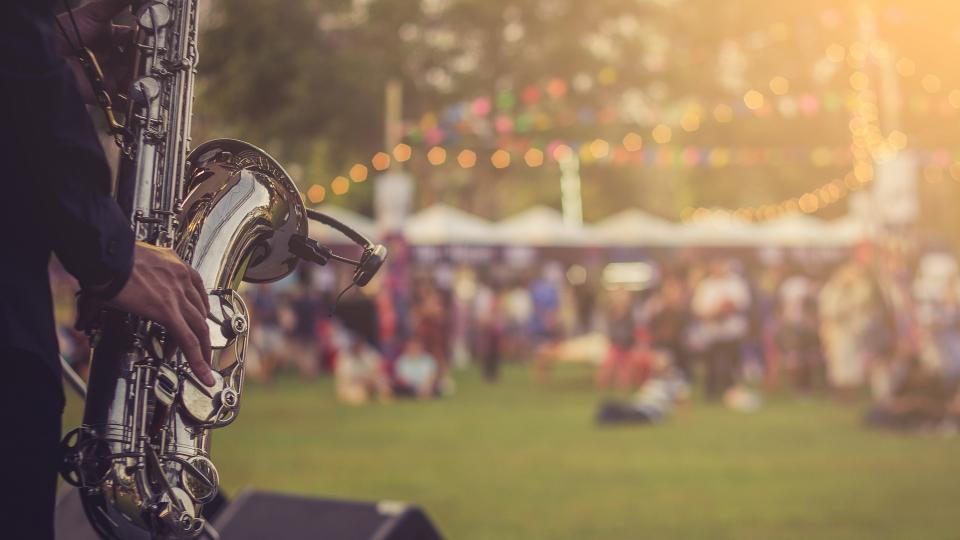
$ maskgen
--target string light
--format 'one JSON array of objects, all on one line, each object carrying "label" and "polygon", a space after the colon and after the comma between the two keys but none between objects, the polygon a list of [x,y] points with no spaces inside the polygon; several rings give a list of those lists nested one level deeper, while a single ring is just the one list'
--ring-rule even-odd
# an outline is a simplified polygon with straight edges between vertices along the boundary
[{"label": "string light", "polygon": [[364,165],[359,163],[355,163],[350,169],[348,174],[351,180],[358,183],[363,182],[368,178],[368,168]]},{"label": "string light", "polygon": [[624,136],[623,141],[623,148],[629,152],[637,152],[641,150],[643,145],[643,141],[642,137],[638,133],[631,132]]},{"label": "string light", "polygon": [[921,81],[921,85],[927,92],[932,93],[936,93],[940,91],[941,87],[941,82],[940,78],[932,74],[928,74],[923,77]]},{"label": "string light", "polygon": [[729,105],[723,104],[718,104],[713,111],[713,115],[717,122],[722,123],[728,123],[732,121],[733,117],[733,109]]},{"label": "string light", "polygon": [[552,155],[555,161],[560,162],[564,161],[568,159],[572,156],[573,152],[571,147],[565,144],[558,144],[554,149]]},{"label": "string light", "polygon": [[544,155],[542,151],[536,148],[530,148],[525,152],[524,156],[524,160],[526,164],[530,167],[538,167],[543,165],[544,159]]},{"label": "string light", "polygon": [[439,146],[435,146],[428,151],[427,156],[428,161],[431,165],[438,166],[443,164],[446,160],[447,153],[444,148]]},{"label": "string light", "polygon": [[458,154],[457,159],[458,164],[463,168],[470,168],[474,167],[476,163],[477,157],[476,153],[473,151],[468,149],[464,149]]},{"label": "string light", "polygon": [[743,101],[747,108],[753,111],[756,111],[760,109],[764,106],[765,100],[764,96],[756,90],[751,89],[744,94]]},{"label": "string light", "polygon": [[511,159],[510,153],[503,149],[498,149],[491,155],[490,159],[491,163],[495,168],[500,169],[506,168],[510,165]]},{"label": "string light", "polygon": [[783,96],[789,92],[789,81],[785,77],[777,76],[772,78],[769,84],[772,93],[779,96]]},{"label": "string light", "polygon": [[393,157],[399,162],[406,162],[411,158],[412,154],[412,149],[409,144],[403,143],[399,143],[394,147],[393,152]]},{"label": "string light", "polygon": [[841,44],[833,43],[827,47],[826,52],[826,57],[831,61],[837,63],[841,63],[844,59],[846,54],[846,50]]},{"label": "string light", "polygon": [[[849,125],[853,163],[850,171],[841,178],[836,178],[810,191],[774,204],[733,209],[685,208],[681,213],[681,219],[687,220],[719,215],[749,221],[772,219],[795,212],[813,213],[836,203],[872,182],[875,174],[873,161],[885,161],[908,146],[908,138],[905,133],[895,130],[884,136],[878,126],[879,114],[876,94],[870,89],[870,78],[862,69],[869,54],[878,58],[889,54],[889,48],[882,42],[865,45],[856,41],[846,49],[838,44],[831,44],[826,51],[827,60],[840,63],[845,59],[856,70],[849,77],[850,86],[855,92],[849,107],[852,115]],[[689,167],[705,162],[712,167],[724,167],[730,163],[730,149],[714,148],[702,154],[695,148],[685,148],[680,155],[663,148],[658,156],[676,155]],[[948,173],[955,181],[960,182],[960,162],[951,162],[948,152],[940,151],[932,163],[923,169],[925,181],[936,183],[943,181]],[[628,160],[625,153],[638,152],[643,149],[643,139],[639,134],[632,132],[626,134],[614,153],[614,161],[620,163]],[[607,139],[597,138],[581,147],[580,152],[587,159],[603,159],[610,155],[613,149]],[[703,108],[694,103],[680,117],[679,126],[687,131],[694,131],[699,128]],[[744,106],[756,113],[769,112],[764,95],[753,88],[743,95]],[[810,159],[815,166],[823,167],[831,165],[834,153],[827,147],[818,147],[811,150]],[[651,136],[656,143],[664,145],[672,141],[672,127],[662,123],[653,128]],[[490,155],[491,164],[498,169],[511,166],[511,154],[507,149],[498,148]],[[543,166],[544,150],[529,147],[522,156],[529,168]],[[713,107],[712,116],[719,123],[732,122],[734,111],[729,105],[722,103]],[[446,149],[435,145],[425,154],[430,165],[439,166],[446,162]],[[768,84],[773,95],[784,96],[789,92],[789,80],[777,75]],[[928,74],[921,79],[921,85],[927,93],[941,92],[943,82],[936,75]],[[573,149],[565,143],[554,144],[549,154],[557,161],[564,161],[573,155]],[[916,73],[916,64],[908,58],[899,58],[895,65],[900,76],[909,77]],[[457,156],[457,163],[465,169],[476,166],[477,153],[464,148]],[[382,171],[390,167],[391,155],[378,151],[370,161],[375,170]],[[567,91],[566,83],[560,79],[552,79],[546,92],[554,98],[562,97]],[[401,142],[393,150],[393,158],[400,162],[410,160],[414,149]],[[349,180],[339,175],[331,183],[331,190],[338,196],[349,191]],[[356,182],[363,182],[369,173],[365,165],[355,163],[348,175]],[[308,189],[307,197],[314,204],[325,199],[326,189],[315,184]],[[960,89],[952,89],[945,100],[953,108],[960,109]],[[525,91],[525,101],[533,98],[527,95],[533,93]]]},{"label": "string light", "polygon": [[321,203],[325,199],[326,193],[326,189],[320,185],[314,184],[308,189],[307,194],[308,199],[311,203],[316,204]]},{"label": "string light", "polygon": [[659,144],[665,144],[669,143],[672,138],[672,131],[670,127],[664,124],[659,124],[654,127],[651,133],[653,140]]},{"label": "string light", "polygon": [[610,149],[610,145],[607,141],[603,139],[597,138],[590,143],[589,148],[591,153],[595,159],[602,159],[606,157],[609,153]]},{"label": "string light", "polygon": [[906,58],[900,58],[895,65],[897,71],[901,76],[906,77],[910,77],[914,75],[916,70],[915,64],[912,59]]},{"label": "string light", "polygon": [[378,152],[372,157],[371,163],[376,171],[384,171],[390,167],[391,159],[389,155],[384,152]]},{"label": "string light", "polygon": [[331,183],[331,189],[335,195],[342,195],[346,194],[349,190],[350,186],[350,181],[346,177],[342,176],[336,176]]}]

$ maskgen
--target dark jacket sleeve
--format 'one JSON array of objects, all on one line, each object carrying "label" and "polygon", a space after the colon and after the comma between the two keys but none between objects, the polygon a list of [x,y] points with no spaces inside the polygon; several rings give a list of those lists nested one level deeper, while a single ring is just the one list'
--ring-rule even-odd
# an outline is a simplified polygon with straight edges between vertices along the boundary
[{"label": "dark jacket sleeve", "polygon": [[[48,234],[54,251],[67,270],[85,287],[110,285],[117,292],[129,276],[133,261],[133,234],[130,226],[114,199],[110,195],[110,171],[95,131],[80,96],[74,76],[57,50],[56,26],[50,2],[38,0],[4,0],[0,5],[0,109],[4,142],[13,146],[27,166],[24,174],[16,177],[0,176],[1,186],[14,188],[7,192],[24,193],[31,211],[41,212],[49,226]],[[18,186],[9,186],[10,182],[26,183]]]}]

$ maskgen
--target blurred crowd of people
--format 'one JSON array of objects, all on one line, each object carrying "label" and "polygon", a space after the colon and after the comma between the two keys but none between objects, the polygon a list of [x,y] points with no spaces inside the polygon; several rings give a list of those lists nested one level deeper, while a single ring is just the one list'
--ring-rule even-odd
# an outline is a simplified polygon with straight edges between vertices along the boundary
[{"label": "blurred crowd of people", "polygon": [[[664,383],[664,375],[649,375],[651,367],[668,361],[691,387],[702,379],[702,392],[707,401],[723,401],[732,407],[751,410],[759,406],[760,393],[786,387],[806,395],[822,389],[847,402],[858,397],[865,388],[873,404],[866,421],[875,426],[907,429],[941,427],[954,433],[960,425],[960,279],[956,259],[942,251],[910,256],[902,250],[861,245],[843,260],[829,264],[805,264],[801,261],[787,262],[780,257],[733,257],[717,254],[671,267],[666,265],[656,286],[623,301],[623,291],[615,291],[608,306],[607,329],[610,349],[598,372],[597,385],[639,390],[636,399],[641,401],[646,383]],[[609,419],[609,406],[599,416]]]},{"label": "blurred crowd of people", "polygon": [[[662,419],[674,404],[694,393],[744,410],[758,407],[761,393],[786,388],[805,394],[827,390],[841,400],[853,400],[867,390],[874,404],[867,418],[872,425],[908,427],[960,419],[960,274],[956,260],[944,251],[908,256],[905,250],[863,245],[832,259],[779,252],[692,251],[651,257],[643,263],[653,270],[643,281],[614,283],[604,281],[602,261],[566,264],[551,260],[518,270],[494,263],[414,265],[402,248],[372,285],[338,296],[349,284],[349,272],[332,267],[306,268],[275,284],[250,286],[243,292],[254,321],[247,363],[247,376],[268,383],[278,370],[292,370],[309,379],[327,373],[335,378],[338,397],[349,404],[406,397],[429,398],[453,393],[455,369],[475,361],[487,381],[497,381],[503,360],[529,361],[535,382],[547,382],[556,362],[579,361],[596,364],[596,387],[636,393],[631,403],[642,403],[643,417]],[[67,357],[84,358],[84,339],[65,324],[60,326],[62,349]],[[58,321],[69,321],[73,293],[68,280],[58,276]],[[616,402],[607,411],[619,419]]]}]

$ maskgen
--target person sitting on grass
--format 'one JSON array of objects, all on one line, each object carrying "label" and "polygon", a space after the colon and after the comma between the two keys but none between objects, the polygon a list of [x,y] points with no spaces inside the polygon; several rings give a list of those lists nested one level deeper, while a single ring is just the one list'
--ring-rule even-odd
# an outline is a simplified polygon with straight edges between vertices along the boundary
[{"label": "person sitting on grass", "polygon": [[639,333],[644,339],[638,340],[638,329],[633,312],[633,295],[625,289],[619,289],[612,295],[607,324],[608,328],[609,346],[607,354],[596,375],[596,386],[602,390],[607,389],[614,385],[621,390],[634,390],[640,388],[648,375],[650,359],[652,352],[645,330]]},{"label": "person sitting on grass", "polygon": [[954,415],[960,412],[956,389],[947,384],[933,366],[925,365],[918,356],[911,356],[903,360],[890,397],[875,404],[866,414],[864,420],[867,426],[906,431],[922,430],[953,423]]},{"label": "person sitting on grass", "polygon": [[395,379],[394,392],[397,396],[427,398],[437,395],[439,368],[437,360],[424,348],[420,340],[413,338],[407,344],[402,354],[397,358],[394,368],[394,375]]},{"label": "person sitting on grass", "polygon": [[690,389],[681,371],[674,366],[668,354],[655,354],[652,364],[652,372],[650,377],[628,402],[609,400],[601,404],[595,420],[601,424],[634,423],[641,424],[660,423],[666,420],[680,402],[684,401],[689,397]]},{"label": "person sitting on grass", "polygon": [[343,402],[355,405],[366,403],[370,399],[375,397],[381,401],[388,401],[391,396],[391,389],[382,358],[378,351],[368,344],[360,336],[350,335],[348,346],[336,354],[335,367],[336,389],[338,398]]}]

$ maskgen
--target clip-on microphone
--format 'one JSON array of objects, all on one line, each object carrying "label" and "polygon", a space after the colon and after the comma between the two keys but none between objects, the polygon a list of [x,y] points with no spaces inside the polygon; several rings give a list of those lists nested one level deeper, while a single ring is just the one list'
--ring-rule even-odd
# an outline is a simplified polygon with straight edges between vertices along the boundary
[{"label": "clip-on microphone", "polygon": [[388,255],[388,251],[386,247],[380,244],[374,244],[362,234],[339,221],[327,215],[311,209],[307,209],[308,218],[336,229],[352,241],[364,249],[359,261],[335,254],[330,249],[305,235],[295,235],[290,238],[289,245],[290,251],[302,259],[322,266],[328,263],[331,259],[351,265],[355,267],[351,286],[344,290],[338,295],[337,300],[351,287],[355,285],[362,287],[368,284],[382,266]]}]

